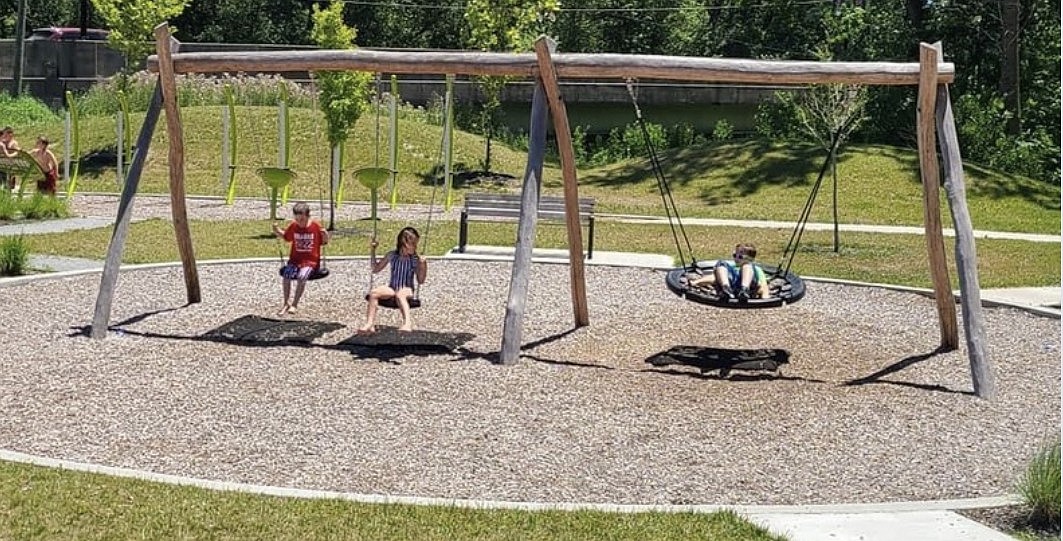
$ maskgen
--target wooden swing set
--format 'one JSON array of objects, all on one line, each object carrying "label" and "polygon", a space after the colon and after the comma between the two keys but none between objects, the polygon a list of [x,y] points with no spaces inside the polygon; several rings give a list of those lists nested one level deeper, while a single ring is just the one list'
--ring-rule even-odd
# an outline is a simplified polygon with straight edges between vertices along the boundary
[{"label": "wooden swing set", "polygon": [[571,133],[558,79],[665,80],[773,85],[840,84],[914,86],[918,88],[917,130],[920,171],[923,189],[925,239],[940,327],[942,350],[956,350],[959,344],[955,298],[950,284],[940,212],[938,145],[943,163],[944,182],[956,233],[956,254],[967,348],[975,394],[986,399],[994,394],[994,387],[986,352],[973,230],[967,208],[961,158],[948,88],[955,76],[954,64],[941,62],[941,44],[921,44],[919,62],[859,62],[779,61],[621,54],[555,54],[555,44],[544,36],[535,41],[534,54],[457,51],[374,51],[366,49],[180,53],[166,22],[155,28],[156,54],[147,58],[148,69],[159,74],[155,92],[141,128],[133,160],[127,174],[97,298],[91,334],[96,339],[106,337],[111,306],[134,197],[154,129],[161,110],[165,110],[169,143],[168,157],[172,216],[185,279],[188,303],[201,302],[201,291],[188,223],[185,198],[183,137],[175,74],[351,70],[399,74],[489,75],[522,77],[536,81],[531,108],[528,160],[523,180],[521,212],[501,345],[501,363],[510,365],[519,359],[522,328],[541,184],[548,118],[552,121],[561,160],[570,268],[570,285],[575,327],[589,325],[585,283],[577,179]]}]

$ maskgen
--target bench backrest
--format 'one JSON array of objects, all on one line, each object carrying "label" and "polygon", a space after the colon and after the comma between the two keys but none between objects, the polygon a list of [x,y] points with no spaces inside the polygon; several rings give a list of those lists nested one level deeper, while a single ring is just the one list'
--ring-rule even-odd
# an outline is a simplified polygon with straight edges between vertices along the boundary
[{"label": "bench backrest", "polygon": [[[521,196],[517,194],[479,193],[466,193],[464,207],[468,217],[485,217],[518,219],[521,205]],[[545,220],[565,220],[565,207],[564,198],[553,196],[540,196],[538,208],[538,219]],[[579,198],[579,210],[581,222],[586,222],[593,216],[595,204],[594,198]]]}]

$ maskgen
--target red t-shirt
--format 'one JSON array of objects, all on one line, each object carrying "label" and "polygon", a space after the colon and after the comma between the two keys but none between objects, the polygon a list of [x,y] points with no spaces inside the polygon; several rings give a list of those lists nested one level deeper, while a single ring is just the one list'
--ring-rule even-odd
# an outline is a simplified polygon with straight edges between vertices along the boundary
[{"label": "red t-shirt", "polygon": [[321,247],[323,243],[323,234],[320,224],[312,221],[305,227],[300,227],[298,223],[293,221],[284,232],[284,239],[291,244],[289,263],[300,267],[310,266],[315,268],[319,265],[321,254]]}]

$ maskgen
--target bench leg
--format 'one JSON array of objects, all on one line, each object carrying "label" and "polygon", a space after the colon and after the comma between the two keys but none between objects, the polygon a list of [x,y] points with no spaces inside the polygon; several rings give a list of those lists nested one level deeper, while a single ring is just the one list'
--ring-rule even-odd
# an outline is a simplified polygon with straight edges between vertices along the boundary
[{"label": "bench leg", "polygon": [[592,259],[593,255],[594,235],[594,227],[595,221],[593,216],[590,216],[588,220],[588,254],[587,259]]},{"label": "bench leg", "polygon": [[459,228],[459,241],[458,252],[461,253],[465,252],[467,241],[467,234],[468,224],[467,226],[468,215],[467,210],[463,209],[461,214]]}]

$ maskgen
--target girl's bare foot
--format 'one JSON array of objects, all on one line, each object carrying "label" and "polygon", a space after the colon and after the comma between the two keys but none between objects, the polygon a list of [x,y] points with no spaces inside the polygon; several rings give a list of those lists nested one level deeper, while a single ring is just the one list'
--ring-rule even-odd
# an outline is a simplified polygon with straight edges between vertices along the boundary
[{"label": "girl's bare foot", "polygon": [[357,330],[357,334],[368,334],[375,333],[376,329],[374,325],[365,325]]},{"label": "girl's bare foot", "polygon": [[294,314],[298,311],[298,307],[294,305],[287,307],[287,313],[290,314]]},{"label": "girl's bare foot", "polygon": [[399,331],[407,332],[411,332],[413,330],[412,325],[412,324],[407,323],[398,328]]},{"label": "girl's bare foot", "polygon": [[282,316],[290,312],[291,307],[289,305],[285,304],[277,313],[278,316]]}]

